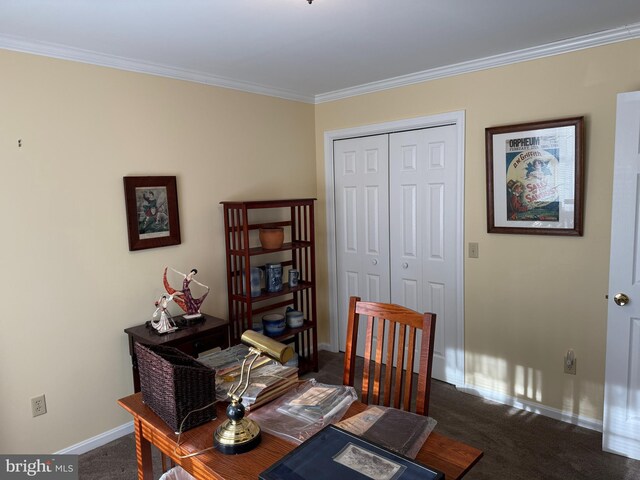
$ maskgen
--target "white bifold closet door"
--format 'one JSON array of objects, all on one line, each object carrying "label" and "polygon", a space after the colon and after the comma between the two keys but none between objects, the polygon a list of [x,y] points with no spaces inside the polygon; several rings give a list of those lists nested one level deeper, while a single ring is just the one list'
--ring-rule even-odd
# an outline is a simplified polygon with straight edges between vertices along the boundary
[{"label": "white bifold closet door", "polygon": [[[346,327],[349,297],[356,294],[364,300],[396,303],[418,311],[429,311],[437,314],[433,377],[446,381],[447,353],[455,366],[455,351],[448,351],[447,344],[456,345],[456,258],[453,251],[456,233],[456,137],[454,125],[334,141],[336,226],[336,238],[340,348],[344,349],[346,341]],[[361,341],[358,354],[362,355]]]}]

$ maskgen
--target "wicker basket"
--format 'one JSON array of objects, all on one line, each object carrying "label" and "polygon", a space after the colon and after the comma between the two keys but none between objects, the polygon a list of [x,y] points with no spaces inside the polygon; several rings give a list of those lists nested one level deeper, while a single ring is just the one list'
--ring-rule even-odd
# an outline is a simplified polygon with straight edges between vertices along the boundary
[{"label": "wicker basket", "polygon": [[215,402],[215,371],[175,348],[158,346],[147,346],[136,343],[135,350],[137,358],[141,389],[144,403],[148,406],[176,432],[180,430],[184,431],[216,418],[216,408],[215,404],[198,411],[194,411]]}]

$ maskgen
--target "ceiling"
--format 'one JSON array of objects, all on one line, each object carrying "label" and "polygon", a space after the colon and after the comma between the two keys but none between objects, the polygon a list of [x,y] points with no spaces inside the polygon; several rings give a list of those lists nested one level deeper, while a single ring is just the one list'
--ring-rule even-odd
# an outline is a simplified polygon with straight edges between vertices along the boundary
[{"label": "ceiling", "polygon": [[27,52],[210,84],[314,103],[553,54],[640,37],[640,0],[314,0],[311,5],[305,0],[0,0],[0,48]]}]

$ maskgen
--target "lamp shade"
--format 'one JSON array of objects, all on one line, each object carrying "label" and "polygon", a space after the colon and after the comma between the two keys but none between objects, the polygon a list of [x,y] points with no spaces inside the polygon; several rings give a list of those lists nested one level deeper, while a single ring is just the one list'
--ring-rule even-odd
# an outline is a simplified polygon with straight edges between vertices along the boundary
[{"label": "lamp shade", "polygon": [[294,354],[292,347],[284,344],[257,332],[252,330],[246,330],[241,337],[241,341],[277,361],[283,364],[292,359]]}]

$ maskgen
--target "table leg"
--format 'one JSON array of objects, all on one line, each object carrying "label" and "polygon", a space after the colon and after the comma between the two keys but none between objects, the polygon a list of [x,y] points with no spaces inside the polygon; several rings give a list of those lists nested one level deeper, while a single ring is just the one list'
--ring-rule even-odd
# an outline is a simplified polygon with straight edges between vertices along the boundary
[{"label": "table leg", "polygon": [[161,453],[161,461],[163,473],[167,471],[171,468],[175,466],[173,460],[162,452]]},{"label": "table leg", "polygon": [[151,443],[144,438],[142,431],[142,423],[139,418],[134,417],[134,427],[135,435],[136,453],[138,472],[138,480],[153,480],[153,468],[151,450]]}]

